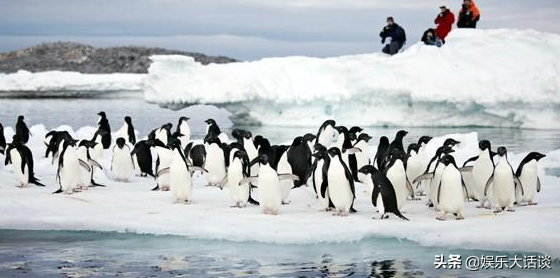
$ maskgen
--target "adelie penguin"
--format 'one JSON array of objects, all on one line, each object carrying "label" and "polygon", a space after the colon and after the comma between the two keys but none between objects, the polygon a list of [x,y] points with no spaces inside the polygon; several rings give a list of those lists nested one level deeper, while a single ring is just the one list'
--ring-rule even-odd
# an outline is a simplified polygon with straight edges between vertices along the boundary
[{"label": "adelie penguin", "polygon": [[389,148],[390,144],[388,137],[384,136],[382,136],[379,141],[376,153],[374,160],[375,164],[379,170],[383,170],[384,166],[385,166],[385,162]]},{"label": "adelie penguin", "polygon": [[347,128],[343,126],[340,126],[335,128],[339,134],[338,139],[336,143],[336,147],[341,151],[341,156],[344,162],[348,167],[354,179],[354,181],[358,181],[358,172],[357,166],[356,153],[362,150],[353,147],[351,140],[350,133]]},{"label": "adelie penguin", "polygon": [[101,142],[104,150],[105,149],[109,149],[112,142],[111,135],[111,129],[105,112],[102,111],[98,113],[100,117],[97,124],[98,126],[98,130],[100,130],[104,131],[101,136]]},{"label": "adelie penguin", "polygon": [[453,156],[449,155],[445,155],[440,160],[440,166],[443,170],[441,176],[440,181],[435,190],[437,194],[436,200],[440,211],[437,217],[438,220],[444,221],[446,214],[451,214],[455,215],[457,220],[464,220],[464,201],[466,197],[465,194],[468,194],[460,171],[455,162]]},{"label": "adelie penguin", "polygon": [[64,140],[61,145],[62,149],[60,152],[59,157],[57,173],[57,179],[61,188],[53,193],[59,193],[72,194],[78,190],[81,181],[80,174],[80,167],[85,167],[80,165],[80,161],[77,155],[77,151],[74,147],[78,141],[76,140]]},{"label": "adelie penguin", "polygon": [[[428,142],[433,138],[429,136],[422,136],[418,141],[418,143],[413,143],[408,146],[407,153],[410,156],[407,160],[407,164],[406,171],[409,181],[412,181],[424,173],[428,163],[428,159],[425,148]],[[425,195],[426,190],[425,190],[424,186],[417,186],[415,189],[417,195]],[[425,185],[425,183],[420,183],[420,185]]]},{"label": "adelie penguin", "polygon": [[312,164],[311,156],[312,154],[308,144],[308,142],[314,139],[309,136],[297,136],[293,141],[290,147],[287,152],[287,159],[292,169],[292,173],[298,176],[298,180],[293,182],[296,188],[306,184],[305,179]]},{"label": "adelie penguin", "polygon": [[116,144],[113,148],[113,154],[111,162],[111,170],[116,181],[123,182],[128,182],[130,178],[133,174],[134,168],[134,163],[131,155],[131,151],[130,147],[126,143],[125,138],[120,137],[116,139]]},{"label": "adelie penguin", "polygon": [[335,129],[334,130],[336,123],[334,120],[326,120],[320,127],[317,133],[315,142],[316,144],[320,144],[326,147],[330,147],[333,142],[333,140]]},{"label": "adelie penguin", "polygon": [[[469,169],[471,169],[473,185],[473,192],[476,198],[481,204],[476,208],[485,208],[490,209],[491,207],[490,200],[492,196],[487,196],[484,191],[487,182],[492,175],[494,170],[493,152],[491,150],[491,143],[487,140],[483,140],[479,142],[479,155],[468,160],[463,164],[465,165],[471,161],[474,161],[473,166]],[[490,191],[490,195],[493,193]]]},{"label": "adelie penguin", "polygon": [[381,219],[385,219],[389,217],[386,213],[392,213],[400,218],[409,221],[400,211],[398,206],[396,193],[393,186],[388,178],[380,171],[371,165],[366,165],[358,171],[366,176],[364,182],[370,185],[373,189],[371,196],[372,205],[376,208],[381,215]]},{"label": "adelie penguin", "polygon": [[495,207],[495,212],[498,213],[507,207],[507,211],[513,212],[514,210],[513,206],[515,201],[515,192],[517,187],[524,195],[524,188],[515,174],[507,158],[507,149],[504,147],[499,147],[497,152],[498,156],[498,161],[491,176],[487,181],[484,190],[484,195],[488,196],[489,189],[492,187],[492,195],[491,202]]},{"label": "adelie penguin", "polygon": [[395,190],[397,198],[397,204],[400,211],[403,207],[405,205],[406,201],[409,196],[414,200],[414,192],[410,182],[407,178],[404,163],[406,159],[407,154],[395,148],[391,150],[388,158],[388,162],[386,168],[384,169],[384,173],[391,182]]},{"label": "adelie penguin", "polygon": [[0,122],[0,153],[5,155],[6,145],[7,147],[6,142],[4,134],[4,129],[2,124]]},{"label": "adelie penguin", "polygon": [[124,119],[124,123],[122,127],[116,132],[116,137],[118,138],[123,137],[126,141],[132,145],[136,144],[136,137],[134,127],[132,123],[132,120],[130,116],[125,116]]},{"label": "adelie penguin", "polygon": [[229,140],[228,136],[224,133],[222,133],[219,127],[214,119],[208,119],[204,122],[207,124],[206,129],[206,137],[215,137],[219,138],[221,142],[228,142]]},{"label": "adelie penguin", "polygon": [[[288,151],[284,151],[284,152],[280,154],[276,167],[274,167],[274,164],[271,164],[271,167],[281,174],[292,174],[293,170],[291,165],[288,159]],[[282,204],[289,204],[288,199],[291,189],[295,187],[294,181],[291,179],[285,179],[280,181],[280,185],[282,200]],[[302,180],[306,180],[303,177]],[[275,155],[276,157],[276,152]]]},{"label": "adelie penguin", "polygon": [[357,142],[355,143],[353,147],[362,151],[355,153],[357,164],[357,169],[361,169],[363,166],[368,165],[371,163],[369,141],[373,138],[366,133],[361,133],[357,138]]},{"label": "adelie penguin", "polygon": [[259,190],[259,203],[263,213],[275,215],[278,214],[282,201],[280,186],[280,179],[290,179],[297,180],[298,176],[291,174],[286,174],[280,175],[272,168],[268,162],[268,157],[264,154],[251,161],[251,164],[259,163],[260,165],[256,178],[255,176],[241,180],[240,184],[251,183],[257,183]]},{"label": "adelie penguin", "polygon": [[233,207],[241,208],[246,207],[248,203],[255,205],[259,205],[259,203],[252,198],[251,193],[251,186],[247,183],[240,183],[244,179],[250,177],[250,162],[248,157],[245,151],[241,150],[235,150],[233,154],[233,159],[228,169],[227,180],[227,185],[229,192],[230,196],[234,203]]},{"label": "adelie penguin", "polygon": [[24,117],[23,115],[19,115],[16,124],[16,133],[23,143],[26,144],[29,140],[31,133],[29,129],[24,121]]},{"label": "adelie penguin", "polygon": [[132,150],[131,155],[135,164],[139,168],[141,177],[151,176],[155,178],[155,174],[153,173],[152,158],[151,145],[147,140],[142,140],[137,142]]},{"label": "adelie penguin", "polygon": [[148,144],[155,149],[156,157],[156,162],[155,173],[156,181],[157,185],[151,190],[153,191],[160,190],[164,191],[168,191],[170,187],[170,183],[169,168],[171,164],[172,160],[172,151],[158,139],[153,140],[149,140]]},{"label": "adelie penguin", "polygon": [[531,152],[524,158],[518,167],[515,175],[519,180],[523,188],[523,192],[520,187],[516,187],[516,201],[517,205],[537,205],[534,200],[536,193],[540,192],[541,188],[541,183],[540,179],[538,175],[538,161],[546,156],[545,155],[537,152]]},{"label": "adelie penguin", "polygon": [[[313,153],[314,161],[311,170],[312,185],[318,199],[319,203],[324,210],[328,211],[334,207],[330,201],[329,197],[328,188],[328,178],[327,174],[330,163],[330,157],[327,148],[320,144],[316,144],[314,148],[315,152]],[[321,190],[325,182],[324,188],[327,190]]]},{"label": "adelie penguin", "polygon": [[45,158],[48,158],[51,154],[54,159],[54,154],[58,151],[60,143],[64,140],[68,140],[73,139],[71,135],[66,131],[58,131],[54,130],[49,132],[45,135],[45,141],[44,143],[46,147]]},{"label": "adelie penguin", "polygon": [[183,147],[190,143],[191,137],[191,131],[188,122],[189,118],[183,116],[179,118],[176,128],[176,133],[180,134],[179,138]]},{"label": "adelie penguin", "polygon": [[324,197],[328,185],[328,194],[335,208],[335,214],[333,215],[347,216],[349,212],[354,211],[353,206],[355,198],[355,194],[354,179],[349,169],[343,160],[340,150],[336,147],[328,149],[328,153],[330,157],[330,161],[327,173],[327,184],[323,181],[320,194]]},{"label": "adelie penguin", "polygon": [[192,173],[197,170],[203,171],[202,168],[189,165],[181,147],[180,140],[177,139],[169,142],[169,146],[172,152],[172,160],[169,171],[170,179],[170,190],[177,204],[178,203],[184,203],[189,204],[193,201],[192,186]]},{"label": "adelie penguin", "polygon": [[80,169],[80,181],[79,185],[82,190],[86,190],[90,187],[101,186],[99,187],[104,187],[104,185],[96,183],[93,178],[94,172],[94,168],[98,168],[99,170],[103,170],[102,166],[96,161],[91,158],[90,150],[94,148],[97,143],[87,140],[83,140],[79,142],[78,147],[76,151],[81,166]]},{"label": "adelie penguin", "polygon": [[227,172],[226,169],[226,158],[224,152],[222,148],[220,139],[217,137],[207,136],[205,140],[204,148],[205,146],[206,156],[203,168],[204,167],[207,170],[203,174],[208,183],[208,186],[219,186],[226,177]]},{"label": "adelie penguin", "polygon": [[391,143],[389,147],[389,150],[395,148],[402,152],[405,152],[403,144],[403,139],[408,133],[408,132],[404,130],[401,130],[397,132],[395,137],[393,141]]},{"label": "adelie penguin", "polygon": [[8,144],[7,148],[5,152],[5,165],[12,164],[18,180],[19,187],[25,188],[30,183],[35,184],[39,186],[45,186],[34,176],[34,162],[31,150],[22,142],[18,135],[13,135],[12,143]]}]

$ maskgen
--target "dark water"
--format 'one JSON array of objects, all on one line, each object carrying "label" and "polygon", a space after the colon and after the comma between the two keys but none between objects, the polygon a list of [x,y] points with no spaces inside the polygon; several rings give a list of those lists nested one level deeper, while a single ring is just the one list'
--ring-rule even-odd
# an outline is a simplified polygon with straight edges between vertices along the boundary
[{"label": "dark water", "polygon": [[[222,128],[224,132],[230,133],[232,125],[228,118],[229,113],[225,110],[210,106],[195,106],[175,111],[161,108],[155,105],[146,103],[140,98],[129,97],[124,99],[106,98],[28,99],[0,99],[0,122],[5,126],[13,126],[18,115],[25,115],[28,125],[43,124],[49,129],[65,124],[77,128],[84,126],[95,126],[98,118],[97,113],[102,110],[106,112],[114,131],[122,126],[123,117],[127,115],[132,117],[134,125],[142,137],[153,129],[169,122],[175,124],[180,116],[186,116],[191,118],[190,125],[195,139],[201,139],[205,130],[204,120],[208,118],[214,118]],[[532,151],[539,151],[544,152],[560,148],[560,130],[542,130],[507,128],[482,128],[478,127],[442,128],[405,128],[411,133],[404,139],[407,144],[423,135],[439,136],[452,133],[479,132],[479,138],[491,140],[495,146],[501,145],[506,146],[511,152]],[[264,127],[253,126],[242,127],[250,130],[255,134],[261,134],[269,138],[272,144],[290,142],[296,135],[302,135],[309,132],[316,133],[318,127]],[[399,128],[370,127],[365,130],[374,136],[374,140],[383,135],[392,137]],[[351,126],[360,123],[341,123]]]},{"label": "dark water", "polygon": [[0,277],[197,277],[400,277],[560,277],[560,265],[556,262],[552,264],[552,269],[542,270],[513,269],[468,271],[464,265],[461,270],[435,269],[434,260],[436,254],[471,256],[492,255],[506,255],[513,258],[514,253],[501,253],[477,250],[466,250],[422,247],[412,242],[393,239],[384,239],[374,238],[352,243],[300,245],[281,245],[246,242],[238,243],[223,241],[194,240],[181,237],[89,232],[0,230]]}]

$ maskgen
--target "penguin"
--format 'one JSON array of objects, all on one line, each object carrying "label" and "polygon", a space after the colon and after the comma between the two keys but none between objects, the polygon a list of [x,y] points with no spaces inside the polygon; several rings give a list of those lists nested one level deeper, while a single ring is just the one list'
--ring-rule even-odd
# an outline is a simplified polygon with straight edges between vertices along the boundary
[{"label": "penguin", "polygon": [[14,135],[12,138],[12,143],[8,144],[5,153],[5,165],[12,164],[14,167],[14,172],[15,172],[19,182],[19,187],[24,188],[30,183],[40,186],[46,186],[40,182],[40,180],[35,177],[34,170],[34,163],[32,153],[30,149],[25,145],[18,135]]},{"label": "penguin", "polygon": [[136,137],[134,127],[132,123],[132,120],[130,116],[125,116],[124,119],[124,123],[122,127],[116,132],[116,136],[117,138],[121,137],[126,139],[125,140],[133,146],[136,144]]},{"label": "penguin", "polygon": [[440,181],[435,190],[437,193],[436,201],[440,210],[439,214],[436,219],[444,222],[446,214],[451,213],[455,215],[457,220],[464,220],[464,201],[466,196],[464,194],[466,187],[463,181],[462,175],[455,162],[455,159],[450,155],[445,155],[440,160],[440,166],[438,167],[443,168]]},{"label": "penguin", "polygon": [[395,138],[394,139],[390,144],[389,149],[390,150],[395,148],[404,153],[405,152],[402,140],[408,133],[407,131],[403,130],[399,130],[396,134]]},{"label": "penguin", "polygon": [[161,141],[157,139],[149,140],[148,143],[151,147],[155,149],[156,157],[156,162],[155,173],[156,181],[157,185],[151,190],[153,191],[160,190],[164,191],[168,191],[170,186],[169,168],[171,164],[172,160],[172,151]]},{"label": "penguin", "polygon": [[273,165],[277,165],[278,163],[276,156],[276,152],[273,150],[271,145],[268,139],[260,135],[256,135],[254,139],[254,144],[257,149],[258,153],[258,155],[266,154],[269,160],[269,162],[274,169]]},{"label": "penguin", "polygon": [[192,173],[196,170],[200,170],[204,171],[202,168],[189,165],[181,147],[181,141],[177,139],[169,142],[169,146],[172,152],[172,159],[169,171],[170,178],[170,190],[175,199],[176,203],[184,203],[189,204],[193,201],[192,188]]},{"label": "penguin", "polygon": [[161,126],[161,127],[154,130],[148,135],[148,138],[151,139],[155,140],[156,139],[160,141],[165,145],[167,146],[168,142],[171,137],[171,132],[172,124],[168,123]]},{"label": "penguin", "polygon": [[229,140],[228,136],[224,133],[222,133],[219,127],[214,119],[208,119],[204,122],[207,124],[206,129],[206,137],[215,137],[219,138],[221,142],[228,142]]},{"label": "penguin", "polygon": [[[428,165],[428,158],[426,152],[426,147],[427,143],[431,141],[432,137],[428,136],[423,136],[419,138],[419,139],[417,144],[410,144],[407,150],[409,157],[407,160],[407,168],[406,166],[408,181],[412,181],[424,173]],[[426,193],[427,182],[420,182],[415,189],[417,195],[425,195]]]},{"label": "penguin", "polygon": [[109,149],[110,146],[112,141],[111,136],[111,129],[105,112],[102,111],[98,113],[100,117],[97,124],[98,126],[98,130],[100,130],[104,131],[101,136],[101,142],[104,150],[105,149]]},{"label": "penguin", "polygon": [[[251,132],[242,130],[237,130],[241,137],[241,142],[243,145],[243,147],[246,152],[248,156],[250,161],[252,161],[256,158],[258,157],[258,151],[255,146],[253,141]],[[257,173],[258,171],[259,164],[254,164],[251,168],[251,173]]]},{"label": "penguin", "polygon": [[[201,144],[198,144],[188,149],[186,148],[184,153],[185,153],[188,160],[190,160],[193,166],[204,167],[207,153],[206,152],[205,146]],[[192,145],[190,142],[187,147]]]},{"label": "penguin", "polygon": [[291,167],[292,173],[299,177],[298,181],[294,181],[294,187],[299,187],[305,184],[305,179],[307,175],[312,163],[311,158],[312,153],[306,140],[301,136],[297,136],[293,141],[287,152],[287,160]]},{"label": "penguin", "polygon": [[31,133],[29,129],[24,121],[24,117],[23,115],[19,115],[16,124],[16,135],[20,138],[22,143],[27,144],[27,143],[29,140]]},{"label": "penguin", "polygon": [[357,169],[361,169],[363,166],[368,165],[371,163],[369,142],[372,138],[371,136],[366,133],[362,133],[358,135],[357,142],[352,146],[362,151],[356,153]]},{"label": "penguin", "polygon": [[58,167],[56,176],[60,186],[60,188],[53,193],[59,193],[72,194],[76,192],[79,188],[80,182],[81,181],[80,174],[80,168],[85,166],[80,164],[75,147],[77,140],[63,140],[62,145],[61,144],[62,149],[59,155]]},{"label": "penguin", "polygon": [[253,164],[260,164],[257,176],[244,179],[240,182],[241,184],[253,182],[257,183],[259,190],[259,204],[264,214],[270,214],[274,215],[278,214],[282,201],[280,182],[281,179],[290,179],[297,180],[298,178],[296,175],[290,174],[279,175],[270,165],[268,162],[268,157],[264,154],[259,156],[250,163]]},{"label": "penguin", "polygon": [[77,156],[82,167],[80,169],[80,185],[82,190],[86,190],[90,187],[94,187],[97,186],[101,187],[105,187],[104,185],[96,183],[93,178],[94,170],[96,166],[99,170],[103,170],[102,166],[96,161],[91,158],[90,151],[94,148],[97,143],[87,140],[83,140],[79,142],[77,150]]},{"label": "penguin", "polygon": [[91,153],[92,159],[97,160],[95,161],[100,161],[101,157],[102,159],[104,155],[104,149],[103,138],[106,138],[107,134],[107,132],[106,131],[102,129],[98,129],[95,133],[91,141],[97,143],[93,149]]},{"label": "penguin", "polygon": [[250,177],[250,162],[246,152],[238,149],[234,151],[233,155],[233,159],[228,169],[227,180],[227,184],[230,196],[235,204],[233,207],[243,208],[247,206],[248,203],[255,205],[261,205],[251,197],[251,186],[247,183],[240,183],[244,179]]},{"label": "penguin", "polygon": [[383,170],[384,164],[385,166],[386,155],[388,152],[390,144],[388,137],[384,136],[382,136],[379,141],[376,153],[374,160],[375,164],[379,170]]},{"label": "penguin", "polygon": [[537,152],[531,152],[524,158],[518,167],[515,174],[518,179],[523,187],[524,191],[522,192],[520,186],[516,190],[516,201],[517,205],[538,205],[533,201],[535,196],[541,189],[541,182],[538,176],[538,166],[537,164],[539,160],[545,157],[545,155]]},{"label": "penguin", "polygon": [[0,122],[0,152],[1,154],[5,154],[6,146],[7,146],[5,137],[4,133],[4,129],[2,124]]},{"label": "penguin", "polygon": [[219,138],[214,136],[206,136],[204,147],[206,152],[206,156],[204,166],[207,172],[204,172],[203,174],[208,183],[208,186],[219,186],[226,176],[225,159],[225,155],[223,150],[221,147],[221,142]]},{"label": "penguin", "polygon": [[155,174],[153,173],[152,162],[151,144],[145,140],[141,140],[136,143],[131,153],[133,159],[138,167],[140,171],[140,175],[144,177],[148,175],[155,178]]},{"label": "penguin", "polygon": [[326,120],[320,127],[317,133],[315,142],[316,144],[320,144],[327,147],[330,147],[333,142],[334,132],[336,130],[334,130],[336,123],[334,120]]},{"label": "penguin", "polygon": [[491,177],[494,170],[494,164],[493,157],[491,149],[491,143],[487,140],[483,140],[479,142],[479,155],[466,161],[465,165],[470,161],[474,160],[471,173],[472,173],[473,188],[474,194],[476,198],[481,204],[476,208],[485,208],[490,209],[491,207],[490,200],[491,196],[484,195],[484,189],[488,180]]},{"label": "penguin", "polygon": [[[332,208],[328,193],[328,179],[327,175],[330,162],[330,157],[327,148],[322,145],[318,143],[314,146],[315,151],[312,156],[314,157],[314,162],[311,169],[311,175],[313,188],[318,199],[320,205],[324,210],[328,211]],[[327,183],[325,185],[326,190],[323,193],[321,190],[323,183]]]},{"label": "penguin", "polygon": [[133,173],[134,169],[134,165],[131,153],[130,147],[126,143],[125,138],[120,137],[116,139],[116,144],[113,148],[113,154],[111,162],[111,170],[116,181],[123,182],[128,182]]},{"label": "penguin", "polygon": [[341,152],[341,156],[344,162],[348,167],[352,174],[354,181],[358,181],[357,171],[358,171],[357,167],[356,150],[353,146],[351,142],[350,133],[347,128],[343,126],[339,126],[334,129],[340,134],[336,143],[336,147],[338,147]]},{"label": "penguin", "polygon": [[356,126],[354,126],[349,129],[349,135],[351,142],[352,145],[355,145],[357,142],[359,135],[362,133],[363,129],[363,128]]},{"label": "penguin", "polygon": [[430,207],[434,207],[437,211],[437,191],[434,190],[439,183],[439,179],[441,175],[443,168],[439,168],[439,161],[443,156],[454,152],[450,144],[445,144],[445,143],[437,149],[435,154],[429,162],[423,175],[413,180],[413,182],[417,187],[422,184],[428,198],[426,205]]},{"label": "penguin", "polygon": [[414,192],[412,187],[406,175],[406,171],[404,166],[404,162],[406,158],[406,154],[397,148],[393,148],[390,152],[387,165],[384,170],[384,173],[391,182],[395,190],[397,199],[397,205],[399,210],[401,210],[405,204],[408,196],[414,199]]},{"label": "penguin", "polygon": [[[273,164],[269,165],[276,170],[278,174],[292,174],[293,170],[291,165],[288,159],[288,152],[284,152],[280,157],[277,162],[276,169]],[[290,179],[279,180],[281,181],[279,185],[281,190],[281,203],[285,205],[289,203],[287,199],[288,199],[291,189],[295,187],[294,181]],[[299,180],[299,175],[298,178]],[[306,179],[301,179],[304,180]]]},{"label": "penguin", "polygon": [[328,185],[328,194],[335,208],[335,214],[333,215],[347,216],[350,211],[353,210],[353,206],[355,195],[354,180],[352,174],[342,158],[341,152],[337,147],[333,147],[328,150],[330,161],[327,173],[328,184],[323,182],[320,194],[326,197],[325,193],[327,190],[326,186]]},{"label": "penguin", "polygon": [[179,138],[181,142],[181,146],[185,146],[190,142],[191,138],[191,131],[188,122],[189,118],[184,116],[179,118],[176,128],[176,133],[180,134]]},{"label": "penguin", "polygon": [[48,158],[51,153],[54,157],[54,154],[58,151],[60,143],[64,140],[74,140],[70,134],[66,131],[60,131],[52,130],[54,131],[49,131],[45,136],[45,145],[46,147],[45,158]]},{"label": "penguin", "polygon": [[366,176],[364,182],[373,188],[371,198],[372,205],[376,208],[381,215],[380,219],[386,219],[389,217],[386,213],[392,213],[402,219],[408,221],[410,220],[402,215],[398,207],[396,193],[394,188],[389,179],[380,171],[372,165],[365,165],[358,171]]},{"label": "penguin", "polygon": [[502,146],[497,149],[498,161],[493,172],[485,184],[484,195],[488,197],[488,191],[491,186],[492,188],[492,196],[490,200],[495,207],[495,213],[499,213],[505,208],[511,212],[515,211],[513,207],[515,200],[515,192],[518,187],[524,196],[524,189],[521,184],[507,158],[507,149]]}]

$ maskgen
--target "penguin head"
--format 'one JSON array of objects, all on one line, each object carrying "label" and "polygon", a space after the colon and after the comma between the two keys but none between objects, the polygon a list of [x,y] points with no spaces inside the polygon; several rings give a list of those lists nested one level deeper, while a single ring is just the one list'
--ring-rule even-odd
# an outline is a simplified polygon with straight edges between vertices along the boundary
[{"label": "penguin head", "polygon": [[390,159],[393,160],[402,160],[404,163],[409,156],[409,155],[402,151],[396,148],[392,148],[390,151]]},{"label": "penguin head", "polygon": [[318,143],[314,145],[314,150],[315,152],[311,155],[314,157],[318,159],[322,159],[326,158],[327,153],[327,149],[321,144]]},{"label": "penguin head", "polygon": [[93,141],[87,140],[81,140],[78,145],[80,147],[93,148],[97,143]]},{"label": "penguin head", "polygon": [[449,155],[445,155],[438,161],[441,163],[446,166],[450,165],[448,164],[454,164],[455,166],[455,160],[453,156]]},{"label": "penguin head", "polygon": [[17,121],[19,122],[23,122],[24,118],[24,116],[23,115],[19,115]]},{"label": "penguin head", "polygon": [[239,129],[233,129],[231,135],[232,133],[232,135],[235,139],[239,140],[243,139],[243,130]]},{"label": "penguin head", "polygon": [[333,147],[328,150],[328,154],[332,157],[333,157],[333,158],[338,156],[339,157],[341,156],[341,152],[339,148],[335,147]]},{"label": "penguin head", "polygon": [[479,142],[479,149],[483,151],[486,150],[491,150],[491,145],[490,141],[486,140],[483,140]]},{"label": "penguin head", "polygon": [[163,142],[161,140],[157,139],[150,139],[147,141],[147,145],[151,147],[158,147],[167,148]]},{"label": "penguin head", "polygon": [[247,153],[243,150],[240,149],[236,151],[235,152],[233,156],[234,159],[237,158],[241,160],[242,161],[244,161],[245,158],[248,157]]},{"label": "penguin head", "polygon": [[106,118],[106,113],[104,111],[100,111],[97,115],[98,115],[103,118]]},{"label": "penguin head", "polygon": [[365,141],[367,144],[373,137],[366,133],[361,133],[358,137],[358,141]]},{"label": "penguin head", "polygon": [[547,156],[546,155],[536,152],[532,152],[527,155],[527,158],[529,158],[529,160],[536,159],[534,160],[538,161],[543,158]]},{"label": "penguin head", "polygon": [[321,129],[323,129],[327,127],[328,126],[330,126],[334,128],[336,124],[336,122],[334,120],[330,119],[328,120],[327,120],[321,125]]},{"label": "penguin head", "polygon": [[170,131],[173,125],[171,124],[173,123],[167,123],[163,125],[162,126],[161,128],[166,130],[169,131]]},{"label": "penguin head", "polygon": [[316,136],[316,135],[309,133],[308,133],[304,135],[303,138],[304,141],[310,142],[314,140],[315,140]]},{"label": "penguin head", "polygon": [[216,125],[216,121],[215,120],[210,118],[210,119],[205,120],[205,123],[208,125]]},{"label": "penguin head", "polygon": [[210,134],[209,134],[205,136],[204,142],[205,143],[209,145],[210,145],[214,143],[220,145],[221,145],[221,141],[220,140],[217,136]]},{"label": "penguin head", "polygon": [[250,164],[251,166],[255,164],[260,163],[262,165],[267,165],[269,162],[268,156],[265,154],[261,154],[252,161],[251,162]]},{"label": "penguin head", "polygon": [[386,145],[388,146],[390,143],[388,137],[384,136],[380,137],[380,140],[379,145],[385,146]]},{"label": "penguin head", "polygon": [[358,172],[363,174],[366,175],[370,174],[373,175],[379,171],[372,165],[366,165],[364,166],[358,170]]},{"label": "penguin head", "polygon": [[117,145],[119,149],[122,149],[126,143],[125,139],[122,137],[120,137],[116,139],[116,145]]},{"label": "penguin head", "polygon": [[442,146],[437,149],[436,154],[437,157],[441,157],[443,155],[449,154],[454,152],[454,150],[449,146]]},{"label": "penguin head", "polygon": [[15,145],[22,145],[23,143],[19,135],[15,134],[17,135],[13,135],[12,139],[12,143],[10,144]]},{"label": "penguin head", "polygon": [[405,137],[408,133],[408,131],[403,130],[399,130],[396,135],[396,137],[401,139]]},{"label": "penguin head", "polygon": [[75,147],[78,142],[78,140],[76,140],[69,138],[71,139],[65,139],[63,145],[65,148],[69,146],[74,147]]},{"label": "penguin head", "polygon": [[185,122],[189,120],[190,120],[190,118],[183,116],[181,118],[180,116],[179,123]]},{"label": "penguin head", "polygon": [[417,154],[420,148],[420,145],[415,143],[412,143],[408,146],[407,153],[408,154],[410,155],[412,151],[416,152]]},{"label": "penguin head", "polygon": [[244,131],[243,133],[243,137],[246,139],[251,139],[252,137],[252,133],[249,131]]},{"label": "penguin head", "polygon": [[125,115],[124,120],[128,125],[131,125],[132,124],[131,117],[130,116],[126,116]]},{"label": "penguin head", "polygon": [[344,126],[337,126],[333,128],[340,134],[346,134],[348,133],[348,129]]},{"label": "penguin head", "polygon": [[363,130],[363,128],[356,126],[352,126],[354,127],[350,128],[349,132],[352,133],[357,134],[362,132]]},{"label": "penguin head", "polygon": [[507,151],[506,147],[502,146],[500,146],[497,150],[497,154],[501,157],[507,156]]},{"label": "penguin head", "polygon": [[421,137],[420,137],[418,141],[418,145],[426,144],[432,140],[434,138],[430,136],[423,136]]},{"label": "penguin head", "polygon": [[181,141],[179,139],[175,138],[171,138],[168,143],[168,148],[172,150],[178,149],[181,150]]},{"label": "penguin head", "polygon": [[456,139],[450,138],[449,138],[445,140],[443,146],[446,146],[453,147],[458,144],[460,144],[460,142],[455,140]]},{"label": "penguin head", "polygon": [[264,140],[266,140],[263,136],[259,135],[255,136],[253,140],[254,144],[257,149],[262,145]]},{"label": "penguin head", "polygon": [[178,131],[176,131],[170,136],[174,139],[180,139],[178,138],[185,136]]}]

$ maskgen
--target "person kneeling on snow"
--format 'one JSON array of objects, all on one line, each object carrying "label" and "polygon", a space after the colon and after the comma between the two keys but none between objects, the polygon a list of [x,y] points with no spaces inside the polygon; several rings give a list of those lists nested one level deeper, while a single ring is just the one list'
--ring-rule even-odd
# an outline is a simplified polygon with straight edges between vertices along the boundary
[{"label": "person kneeling on snow", "polygon": [[442,41],[438,38],[436,37],[434,29],[430,28],[431,29],[426,30],[423,35],[421,39],[422,42],[424,42],[424,44],[429,45],[440,47],[442,46]]},{"label": "person kneeling on snow", "polygon": [[464,0],[462,7],[462,8],[459,13],[459,19],[457,25],[460,28],[476,28],[477,23],[480,19],[480,13],[474,2],[471,0]]},{"label": "person kneeling on snow", "polygon": [[402,27],[395,23],[393,17],[387,17],[387,26],[384,27],[379,36],[382,38],[382,44],[386,44],[385,45],[381,52],[391,55],[397,54],[404,45],[406,41],[406,36],[405,31]]}]

